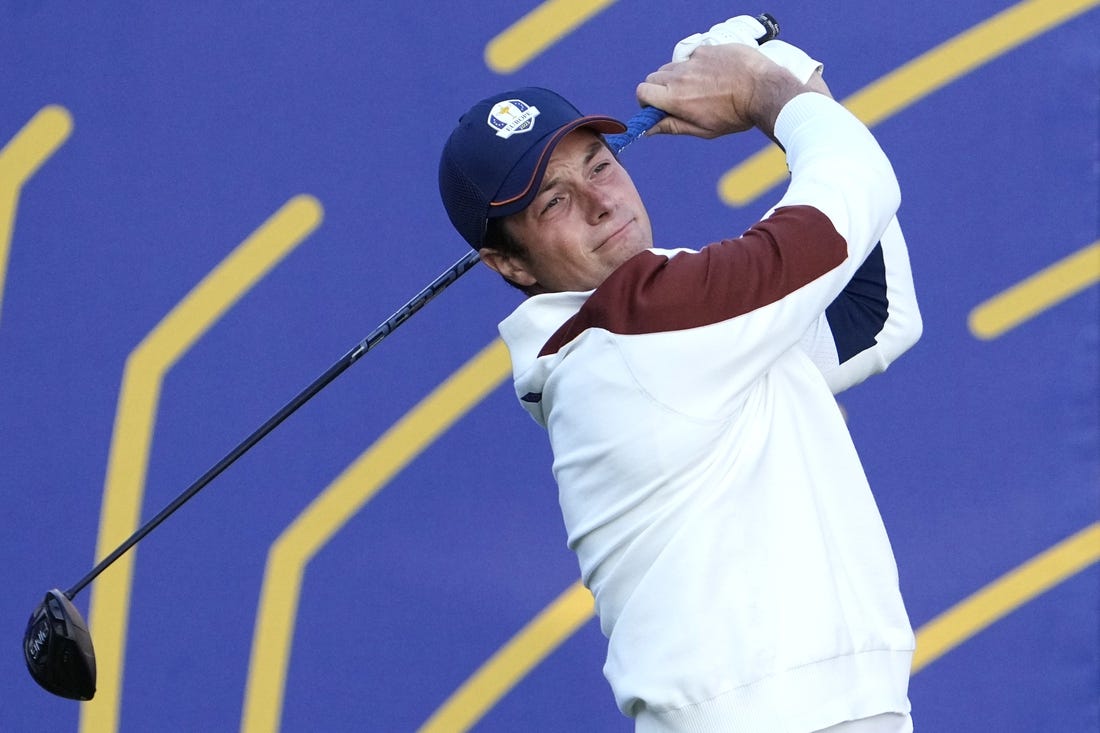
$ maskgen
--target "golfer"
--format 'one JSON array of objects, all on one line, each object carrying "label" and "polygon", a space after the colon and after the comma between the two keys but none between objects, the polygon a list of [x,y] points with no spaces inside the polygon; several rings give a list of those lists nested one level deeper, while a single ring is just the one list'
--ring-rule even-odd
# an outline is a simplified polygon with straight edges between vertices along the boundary
[{"label": "golfer", "polygon": [[657,249],[644,204],[631,179],[602,136],[624,130],[614,118],[583,115],[554,91],[529,87],[487,97],[466,112],[446,144],[440,166],[440,192],[453,224],[487,264],[528,296],[499,327],[513,361],[515,391],[521,405],[548,431],[565,527],[608,643],[605,671],[619,707],[640,732],[693,731],[876,733],[913,730],[907,691],[914,638],[902,599],[891,545],[834,393],[882,370],[919,337],[921,327],[902,235],[895,219],[901,196],[891,164],[867,128],[826,94],[817,74],[795,76],[809,58],[791,46],[783,65],[752,45],[700,42],[683,58],[652,73],[637,88],[638,101],[669,113],[651,133],[715,138],[756,128],[782,145],[792,177],[782,199],[745,233],[692,249]]}]

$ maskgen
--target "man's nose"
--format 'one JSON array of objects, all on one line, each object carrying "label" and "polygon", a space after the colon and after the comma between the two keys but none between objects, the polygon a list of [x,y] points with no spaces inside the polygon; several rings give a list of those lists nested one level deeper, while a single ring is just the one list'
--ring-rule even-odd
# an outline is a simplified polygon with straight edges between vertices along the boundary
[{"label": "man's nose", "polygon": [[584,195],[587,220],[592,224],[597,224],[604,218],[611,215],[614,209],[614,201],[609,191],[597,186],[590,186],[586,188]]}]

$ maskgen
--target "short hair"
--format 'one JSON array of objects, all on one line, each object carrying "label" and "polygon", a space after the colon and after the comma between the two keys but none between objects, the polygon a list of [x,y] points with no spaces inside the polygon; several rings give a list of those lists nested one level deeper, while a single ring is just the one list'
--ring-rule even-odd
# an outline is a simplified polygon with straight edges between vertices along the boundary
[{"label": "short hair", "polygon": [[[504,255],[526,260],[528,253],[527,247],[515,236],[506,224],[508,217],[489,218],[486,223],[486,228],[483,240],[483,246],[497,251]],[[501,275],[505,282],[529,296],[533,293],[527,288]]]}]

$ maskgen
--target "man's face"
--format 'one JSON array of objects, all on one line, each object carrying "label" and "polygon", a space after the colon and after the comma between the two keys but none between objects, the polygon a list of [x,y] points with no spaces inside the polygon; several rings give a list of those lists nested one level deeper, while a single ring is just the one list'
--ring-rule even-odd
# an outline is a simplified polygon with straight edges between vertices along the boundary
[{"label": "man's face", "polygon": [[596,287],[627,259],[652,246],[652,232],[647,212],[629,175],[596,132],[581,128],[568,134],[556,147],[549,161],[539,192],[529,207],[505,220],[506,229],[525,247],[524,255],[503,255],[495,250],[482,249],[482,258],[491,267],[532,293],[591,290]]}]

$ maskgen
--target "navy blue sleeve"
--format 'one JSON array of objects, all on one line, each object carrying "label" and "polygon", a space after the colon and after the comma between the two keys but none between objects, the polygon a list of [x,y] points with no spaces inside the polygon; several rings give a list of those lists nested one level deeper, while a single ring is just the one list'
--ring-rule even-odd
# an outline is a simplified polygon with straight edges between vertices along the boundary
[{"label": "navy blue sleeve", "polygon": [[826,309],[826,317],[835,342],[839,363],[843,363],[863,351],[875,345],[877,336],[882,330],[888,315],[888,302],[885,266],[882,247],[880,242],[873,249],[842,292]]}]

